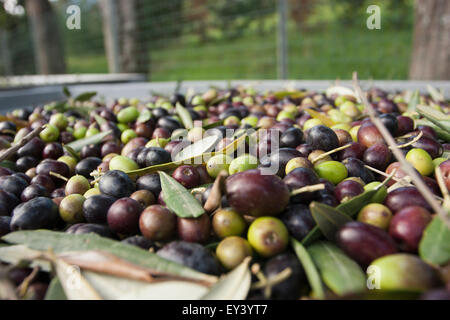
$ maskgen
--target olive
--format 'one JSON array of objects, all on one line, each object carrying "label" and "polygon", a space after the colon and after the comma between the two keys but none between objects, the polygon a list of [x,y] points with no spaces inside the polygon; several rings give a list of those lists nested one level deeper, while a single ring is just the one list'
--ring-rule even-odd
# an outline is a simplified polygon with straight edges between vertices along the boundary
[{"label": "olive", "polygon": [[398,123],[397,119],[394,115],[385,113],[379,116],[379,119],[388,130],[392,136],[396,136],[398,132]]},{"label": "olive", "polygon": [[364,192],[364,189],[362,184],[353,180],[344,180],[337,185],[334,193],[336,198],[339,202],[343,202],[347,201],[356,196]]},{"label": "olive", "polygon": [[47,159],[47,158],[52,159],[56,159],[64,155],[64,150],[61,144],[56,142],[52,142],[52,143],[47,144],[44,148],[42,152],[42,158]]},{"label": "olive", "polygon": [[99,189],[97,188],[92,188],[88,190],[82,195],[86,198],[88,198],[95,195],[100,195],[101,193]]},{"label": "olive", "polygon": [[139,202],[142,206],[144,208],[145,208],[151,205],[155,204],[156,200],[155,197],[152,192],[151,192],[147,190],[140,190],[136,191],[130,195],[130,198],[135,200]]},{"label": "olive", "polygon": [[216,178],[221,171],[224,170],[228,172],[230,164],[233,160],[231,157],[225,154],[220,154],[214,156],[209,159],[206,166],[207,172],[212,178]]},{"label": "olive", "polygon": [[343,160],[349,158],[356,158],[360,160],[362,160],[364,153],[366,149],[363,145],[357,142],[351,142],[349,147],[343,150],[339,151],[338,156],[339,160]]},{"label": "olive", "polygon": [[396,253],[397,249],[394,240],[390,237],[388,233],[380,228],[360,222],[353,221],[347,223],[339,229],[336,235],[337,242],[342,249],[353,259],[366,268],[369,264],[374,260],[380,257]]},{"label": "olive", "polygon": [[83,176],[87,178],[91,178],[90,173],[94,171],[101,163],[103,161],[99,158],[95,157],[88,157],[83,159],[76,165],[75,169],[75,173]]},{"label": "olive", "polygon": [[[317,184],[319,183],[319,179],[316,173],[312,170],[308,168],[296,168],[287,174],[283,181],[288,187],[290,191],[291,191],[307,186]],[[308,202],[312,200],[314,196],[314,192],[305,192],[294,196],[290,198],[291,202],[295,203]]]},{"label": "olive", "polygon": [[61,198],[65,197],[65,188],[58,188],[54,190],[53,191],[51,194],[51,198],[58,198],[63,197]]},{"label": "olive", "polygon": [[73,234],[86,234],[93,233],[103,237],[114,239],[117,239],[117,235],[115,234],[105,225],[90,223],[79,223],[71,226],[66,230],[66,233]]},{"label": "olive", "polygon": [[157,124],[159,127],[164,129],[171,133],[172,132],[177,129],[182,127],[180,123],[175,119],[169,116],[168,116],[158,119]]},{"label": "olive", "polygon": [[336,161],[326,161],[315,166],[315,170],[319,177],[323,178],[327,180],[336,185],[343,180],[348,177],[348,172],[344,164],[340,162]]},{"label": "olive", "polygon": [[50,229],[54,228],[59,221],[58,207],[51,199],[44,197],[38,197],[19,205],[13,210],[11,224],[12,231],[19,230]]},{"label": "olive", "polygon": [[195,167],[200,177],[200,183],[198,184],[202,185],[211,183],[214,181],[209,175],[205,166],[206,165],[198,165],[200,166]]},{"label": "olive", "polygon": [[3,134],[10,134],[14,135],[16,133],[17,129],[16,125],[13,122],[9,121],[1,121],[0,124],[0,132]]},{"label": "olive", "polygon": [[121,148],[119,144],[113,141],[108,141],[104,143],[101,148],[101,157],[105,157],[107,155],[112,153],[119,154],[120,154],[121,150]]},{"label": "olive", "polygon": [[143,209],[140,203],[130,198],[125,197],[115,201],[111,206],[108,211],[107,216],[107,221],[110,229],[118,234],[131,235],[138,233],[139,229],[139,221],[140,215]]},{"label": "olive", "polygon": [[66,222],[70,224],[78,223],[84,221],[83,212],[83,204],[85,200],[85,197],[79,194],[71,194],[63,198],[59,206],[59,212],[62,219]]},{"label": "olive", "polygon": [[325,151],[329,151],[335,149],[339,147],[339,141],[337,136],[333,130],[323,125],[317,125],[307,130],[306,135],[306,143],[310,145],[313,149],[317,149]]},{"label": "olive", "polygon": [[107,215],[108,211],[111,206],[116,200],[116,198],[107,195],[99,194],[88,197],[85,196],[86,199],[83,204],[83,214],[86,221],[90,223],[104,224],[107,223]]},{"label": "olive", "polygon": [[381,134],[377,128],[372,122],[368,121],[369,122],[364,122],[360,127],[357,133],[357,141],[365,147],[367,148],[375,144],[381,144],[385,143],[383,138]]},{"label": "olive", "polygon": [[177,219],[175,214],[167,208],[159,205],[153,205],[146,208],[142,213],[139,220],[139,226],[140,230],[144,237],[155,241],[166,240],[171,239],[175,232]]},{"label": "olive", "polygon": [[67,126],[68,125],[68,121],[66,117],[61,113],[56,113],[51,116],[49,122],[52,125],[56,127],[60,130],[64,130]]},{"label": "olive", "polygon": [[10,176],[4,176],[0,183],[0,189],[4,191],[9,192],[13,194],[17,197],[21,197],[20,196],[23,191],[28,185],[27,181],[19,176],[12,175]]},{"label": "olive", "polygon": [[36,158],[28,156],[27,156],[17,159],[16,162],[17,170],[21,172],[25,172],[30,169],[34,167],[38,164],[39,161]]},{"label": "olive", "polygon": [[[443,152],[443,148],[441,144],[436,140],[432,138],[426,136],[422,136],[419,140],[415,142],[412,146],[414,148],[422,149],[426,151],[431,157],[433,159],[441,156]],[[412,136],[410,139],[414,139]]]},{"label": "olive", "polygon": [[139,116],[139,112],[136,107],[132,106],[131,106],[121,110],[117,115],[117,118],[118,122],[123,123],[127,123],[135,121],[138,117]]},{"label": "olive", "polygon": [[84,145],[80,152],[80,157],[83,159],[90,157],[94,157],[99,158],[101,157],[101,150],[99,145],[95,144]]},{"label": "olive", "polygon": [[147,153],[146,154],[145,161],[145,165],[147,166],[151,166],[171,162],[171,157],[170,153],[162,148],[158,147],[150,147]]},{"label": "olive", "polygon": [[423,207],[429,211],[433,211],[431,207],[426,201],[421,194],[417,188],[407,186],[409,187],[401,187],[389,192],[385,199],[384,203],[394,214],[398,211],[406,207],[411,206],[416,206]]},{"label": "olive", "polygon": [[45,144],[40,138],[36,137],[35,137],[27,143],[17,151],[17,156],[19,157],[30,156],[36,158],[40,158],[43,150],[45,146]]},{"label": "olive", "polygon": [[88,180],[83,176],[79,175],[75,175],[70,178],[67,182],[65,188],[65,194],[67,195],[74,194],[78,194],[83,195],[86,191],[90,189],[90,185]]},{"label": "olive", "polygon": [[51,124],[47,124],[47,126],[40,132],[39,136],[43,141],[48,142],[53,142],[58,140],[60,132],[59,131],[58,127],[55,126]]},{"label": "olive", "polygon": [[303,156],[301,152],[295,149],[291,148],[282,148],[278,150],[273,152],[269,155],[264,157],[260,160],[261,164],[260,167],[264,168],[268,168],[274,171],[278,176],[283,177],[285,176],[285,172],[286,166],[289,161],[294,158],[301,157]]},{"label": "olive", "polygon": [[17,196],[11,193],[4,190],[0,189],[0,216],[3,216],[10,215],[12,211],[20,202],[20,201]]},{"label": "olive", "polygon": [[313,218],[308,206],[301,204],[294,204],[287,207],[286,210],[281,213],[280,218],[288,230],[290,235],[299,241],[300,241],[313,229],[316,224]]},{"label": "olive", "polygon": [[39,175],[43,175],[51,176],[54,182],[59,183],[60,179],[51,175],[50,174],[50,172],[56,173],[62,176],[67,177],[70,175],[70,170],[66,163],[58,161],[51,159],[47,159],[43,161],[36,167],[36,173]]},{"label": "olive", "polygon": [[295,128],[290,128],[287,130],[281,135],[280,140],[280,147],[296,148],[296,147],[302,143],[303,137],[303,133],[301,129]]},{"label": "olive", "polygon": [[248,241],[240,237],[236,236],[231,236],[223,239],[219,244],[216,249],[216,255],[221,264],[227,269],[229,270],[233,269],[239,265],[245,258],[252,255],[252,249]]},{"label": "olive", "polygon": [[211,222],[209,216],[204,214],[197,218],[185,218],[177,217],[177,230],[179,238],[184,241],[191,242],[204,243],[210,238]]},{"label": "olive", "polygon": [[289,161],[286,165],[285,171],[286,175],[290,173],[293,170],[297,168],[304,168],[313,169],[313,165],[307,158],[303,157],[297,157],[290,160]]},{"label": "olive", "polygon": [[36,176],[32,178],[31,183],[32,184],[37,184],[41,185],[46,188],[47,191],[52,193],[55,188],[55,185],[52,179],[47,175],[37,174]]},{"label": "olive", "polygon": [[255,251],[260,255],[264,257],[271,257],[284,251],[288,244],[289,240],[289,236],[288,231],[283,223],[279,219],[272,217],[260,217],[253,221],[249,228],[247,237],[250,244]]},{"label": "olive", "polygon": [[434,167],[433,160],[431,157],[425,150],[421,149],[414,148],[409,151],[408,152],[405,158],[421,175],[426,176],[427,176],[434,172]]},{"label": "olive", "polygon": [[77,163],[76,159],[71,156],[61,156],[56,160],[64,163],[69,167],[70,173],[71,174],[73,174],[75,172],[75,168],[77,164]]},{"label": "olive", "polygon": [[390,222],[392,218],[392,212],[385,206],[381,204],[377,203],[372,203],[363,207],[360,211],[357,218],[358,221],[372,225],[387,230],[389,226]]},{"label": "olive", "polygon": [[150,174],[144,175],[138,178],[136,182],[137,189],[144,189],[149,191],[153,193],[156,198],[160,193],[161,191],[161,184],[159,174],[155,173],[156,174]]},{"label": "olive", "polygon": [[258,160],[257,158],[253,156],[248,154],[245,154],[238,157],[231,161],[230,165],[228,170],[230,175],[248,170],[257,168],[258,164]]},{"label": "olive", "polygon": [[392,156],[392,154],[388,146],[383,143],[378,145],[378,143],[372,145],[365,150],[363,157],[363,161],[368,165],[379,170],[384,171],[390,163]]},{"label": "olive", "polygon": [[218,237],[223,238],[231,236],[239,236],[243,234],[247,226],[245,220],[240,214],[230,208],[217,210],[214,214],[212,220],[212,226],[215,233]]},{"label": "olive", "polygon": [[7,234],[11,232],[10,223],[11,225],[11,217],[7,216],[0,216],[0,237],[2,237]]},{"label": "olive", "polygon": [[291,272],[290,276],[273,286],[271,292],[271,299],[283,299],[281,300],[289,299],[299,299],[300,293],[305,281],[305,272],[297,257],[291,253],[283,253],[273,257],[269,260],[267,262],[264,268],[264,273],[269,280],[275,277],[288,268],[290,268]]},{"label": "olive", "polygon": [[403,251],[416,252],[424,230],[432,218],[428,210],[418,206],[408,206],[396,212],[390,223],[389,234],[400,243],[400,246]]},{"label": "olive", "polygon": [[121,242],[124,243],[136,246],[142,249],[147,250],[157,251],[160,247],[154,242],[153,241],[142,236],[136,235],[135,236],[131,236],[122,240]]},{"label": "olive", "polygon": [[110,160],[109,165],[109,170],[118,170],[126,172],[135,170],[139,169],[139,168],[138,164],[131,159],[125,156],[117,155]]},{"label": "olive", "polygon": [[404,135],[414,130],[414,122],[412,118],[405,116],[398,116],[396,117],[397,121],[397,127],[398,125],[397,132],[397,133],[399,136]]},{"label": "olive", "polygon": [[48,197],[49,193],[46,189],[46,188],[38,184],[33,184],[26,187],[21,194],[20,199],[21,197],[22,202],[26,202],[34,198],[39,197]]},{"label": "olive", "polygon": [[117,198],[127,197],[133,193],[135,189],[134,184],[127,174],[121,171],[117,170],[111,170],[106,173],[100,177],[99,182],[99,188],[102,193]]},{"label": "olive", "polygon": [[379,277],[380,290],[389,290],[424,291],[438,286],[440,283],[438,276],[434,269],[415,255],[403,253],[399,253],[382,257],[372,262],[368,270],[372,268]]},{"label": "olive", "polygon": [[262,174],[259,169],[254,169],[234,174],[226,179],[226,193],[229,204],[233,209],[242,214],[251,215],[256,217],[266,215],[276,215],[283,211],[289,202],[289,189],[278,176]]},{"label": "olive", "polygon": [[188,165],[182,165],[174,170],[172,177],[182,185],[186,188],[190,189],[195,187],[199,185],[200,183],[200,176],[196,168],[192,166]]}]

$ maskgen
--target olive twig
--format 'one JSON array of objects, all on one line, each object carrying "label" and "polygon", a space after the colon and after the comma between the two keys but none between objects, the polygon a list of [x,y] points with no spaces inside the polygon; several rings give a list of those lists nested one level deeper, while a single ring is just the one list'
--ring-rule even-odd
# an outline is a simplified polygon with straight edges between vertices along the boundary
[{"label": "olive twig", "polygon": [[442,172],[439,166],[438,165],[435,169],[435,171],[436,179],[440,189],[443,196],[444,207],[445,206],[449,208],[450,208],[450,195],[447,188],[443,178]]},{"label": "olive twig", "polygon": [[50,171],[49,174],[50,175],[58,178],[67,182],[69,179],[57,173]]},{"label": "olive twig", "polygon": [[293,190],[290,194],[291,197],[302,193],[308,192],[312,192],[321,190],[325,189],[325,184],[321,183],[321,184],[312,185],[303,187],[298,189]]},{"label": "olive twig", "polygon": [[39,135],[41,131],[45,129],[46,125],[43,125],[33,130],[12,146],[4,151],[0,154],[0,161],[2,161],[6,159],[17,152],[19,149],[30,141],[35,137]]},{"label": "olive twig", "polygon": [[321,160],[332,154],[350,147],[352,145],[350,144],[346,144],[346,145],[339,147],[324,153],[313,159],[312,162],[313,164],[320,160]]},{"label": "olive twig", "polygon": [[398,161],[402,164],[402,168],[411,178],[417,188],[424,198],[438,215],[440,215],[444,222],[450,227],[450,220],[446,212],[439,204],[432,193],[418,174],[406,160],[403,154],[397,146],[394,139],[381,121],[377,117],[375,111],[368,101],[366,96],[363,93],[358,83],[357,73],[353,72],[353,83],[356,93],[368,112],[371,120],[380,132],[388,145],[392,147],[392,151]]},{"label": "olive twig", "polygon": [[366,165],[364,165],[364,167],[370,170],[387,178],[388,178],[388,177],[397,182],[399,182],[401,179],[400,180],[395,178],[392,176],[384,172],[370,166]]},{"label": "olive twig", "polygon": [[39,267],[37,266],[35,267],[34,267],[31,273],[25,278],[17,289],[18,293],[19,291],[19,295],[22,299],[25,296],[31,283],[36,277],[37,276],[39,271]]},{"label": "olive twig", "polygon": [[280,283],[288,278],[292,273],[291,267],[287,267],[282,271],[274,276],[274,277],[268,278],[267,277],[265,282],[261,281],[259,281],[255,283],[251,286],[251,289],[254,290],[261,289],[269,285],[272,287]]},{"label": "olive twig", "polygon": [[[412,140],[406,143],[399,145],[397,145],[397,148],[404,148],[409,146],[415,143],[423,136],[423,132],[421,130],[418,135]],[[390,149],[392,150],[392,148],[390,145],[389,148]]]}]

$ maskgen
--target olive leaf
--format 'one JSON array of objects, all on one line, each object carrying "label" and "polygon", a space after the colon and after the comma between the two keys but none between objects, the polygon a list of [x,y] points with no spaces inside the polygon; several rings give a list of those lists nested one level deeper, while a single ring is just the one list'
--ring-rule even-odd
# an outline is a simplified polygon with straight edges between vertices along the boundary
[{"label": "olive leaf", "polygon": [[76,98],[75,96],[74,101],[78,101],[83,102],[88,101],[97,94],[97,92],[91,91],[90,92],[86,92],[79,94]]},{"label": "olive leaf", "polygon": [[441,129],[447,132],[448,133],[450,133],[450,117],[443,113],[430,107],[422,106],[417,106],[418,113],[425,118]]},{"label": "olive leaf", "polygon": [[329,117],[328,116],[314,110],[307,108],[305,109],[304,109],[312,118],[319,119],[322,123],[328,127],[331,127],[335,125],[336,123]]},{"label": "olive leaf", "polygon": [[312,202],[309,207],[312,215],[318,226],[320,230],[329,241],[335,241],[335,237],[338,230],[344,225],[348,222],[353,220],[345,214],[334,208],[325,204],[317,202]]},{"label": "olive leaf", "polygon": [[107,130],[109,131],[101,132],[99,133],[89,137],[74,141],[66,145],[67,146],[77,152],[81,151],[82,148],[87,145],[100,143],[105,137],[112,133],[112,130]]},{"label": "olive leaf", "polygon": [[443,265],[450,262],[450,230],[440,217],[435,216],[425,229],[421,240],[419,246],[419,254],[422,259],[427,262],[434,265]]},{"label": "olive leaf", "polygon": [[63,145],[63,148],[75,159],[76,159],[77,163],[80,159],[80,158],[78,154],[74,149],[67,145]]},{"label": "olive leaf", "polygon": [[271,94],[272,95],[276,97],[276,98],[280,100],[286,97],[297,98],[302,98],[306,96],[305,92],[299,91],[293,91],[286,90],[282,91],[278,91]]},{"label": "olive leaf", "polygon": [[144,123],[151,119],[152,115],[150,110],[146,108],[144,108],[140,113],[136,121],[136,123],[141,124],[139,123]]},{"label": "olive leaf", "polygon": [[192,129],[194,126],[193,121],[191,115],[187,109],[183,107],[180,103],[177,102],[176,105],[176,111],[179,116],[180,117],[183,124],[186,129]]},{"label": "olive leaf", "polygon": [[335,85],[328,88],[327,87],[326,94],[327,98],[331,98],[335,95],[342,96],[351,96],[356,98],[356,96],[355,92],[351,89],[347,87],[338,85]]},{"label": "olive leaf", "polygon": [[223,125],[224,121],[225,120],[219,120],[221,121],[217,121],[213,123],[208,124],[203,126],[203,129],[206,130],[210,129]]},{"label": "olive leaf", "polygon": [[437,89],[432,86],[428,84],[427,86],[427,90],[430,95],[435,102],[440,102],[445,100],[445,99],[442,93],[437,90]]},{"label": "olive leaf", "polygon": [[221,139],[217,136],[213,135],[204,138],[194,143],[189,145],[176,154],[175,159],[177,161],[185,161],[198,155],[201,155],[208,152],[211,152],[219,141]]},{"label": "olive leaf", "polygon": [[32,231],[18,231],[10,233],[3,237],[2,240],[14,244],[22,244],[31,249],[42,251],[47,251],[51,248],[55,254],[77,251],[86,251],[95,250],[109,253],[119,258],[138,266],[152,269],[156,271],[188,278],[212,283],[216,281],[216,277],[204,274],[184,266],[162,258],[155,254],[137,247],[117,241],[99,236],[92,233],[78,235],[46,230],[36,230]]},{"label": "olive leaf", "polygon": [[40,259],[42,252],[35,250],[31,249],[24,245],[7,245],[0,247],[0,261],[13,265],[20,265],[23,263],[29,264],[28,266],[32,268],[38,266],[42,270],[47,272],[51,270],[50,262]]},{"label": "olive leaf", "polygon": [[63,89],[63,93],[66,97],[70,98],[71,97],[71,93],[67,86],[64,86]]},{"label": "olive leaf", "polygon": [[408,104],[407,112],[415,112],[416,110],[416,106],[418,105],[420,97],[420,94],[418,90],[416,90],[412,95]]},{"label": "olive leaf", "polygon": [[164,201],[167,207],[171,210],[178,216],[182,218],[195,218],[200,216],[206,212],[201,205],[189,191],[183,186],[163,171],[159,171],[159,177],[160,175],[162,193]]},{"label": "olive leaf", "polygon": [[310,256],[308,252],[302,244],[295,239],[291,237],[291,244],[296,254],[304,269],[309,283],[312,289],[313,296],[319,299],[325,299],[325,294],[322,282],[319,273]]},{"label": "olive leaf", "polygon": [[439,138],[446,141],[446,142],[450,142],[450,133],[436,125],[432,122],[426,119],[418,119],[420,120],[415,120],[416,125],[425,125],[429,126],[434,129],[438,137]]},{"label": "olive leaf", "polygon": [[344,213],[352,218],[356,216],[363,207],[372,202],[372,199],[379,189],[377,188],[378,189],[369,190],[362,193],[354,197],[349,200],[342,203],[337,206],[336,209],[343,213]]},{"label": "olive leaf", "polygon": [[67,300],[67,297],[61,284],[58,277],[56,276],[55,276],[50,283],[45,296],[45,300]]},{"label": "olive leaf", "polygon": [[108,122],[107,121],[107,120],[103,118],[99,115],[95,113],[93,113],[93,116],[95,120],[98,124],[100,126]]},{"label": "olive leaf", "polygon": [[359,265],[342,252],[343,251],[331,243],[322,241],[310,246],[307,250],[318,269],[324,282],[329,289],[336,294],[341,295],[365,291],[366,287],[366,277],[363,271]]},{"label": "olive leaf", "polygon": [[145,282],[134,280],[83,270],[82,274],[87,281],[91,284],[104,299],[111,300],[169,300],[194,300],[198,299],[208,291],[208,287],[195,283],[177,280],[152,283]]},{"label": "olive leaf", "polygon": [[221,278],[216,284],[212,286],[209,290],[201,299],[204,300],[244,300],[247,296],[250,289],[251,281],[251,274],[249,268],[249,264],[252,257],[246,257],[244,261],[230,272]]}]

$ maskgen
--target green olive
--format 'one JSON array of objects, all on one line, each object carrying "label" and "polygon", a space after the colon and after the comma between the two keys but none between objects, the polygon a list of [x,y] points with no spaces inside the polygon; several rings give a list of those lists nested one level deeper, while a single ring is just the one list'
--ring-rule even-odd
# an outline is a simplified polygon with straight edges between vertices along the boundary
[{"label": "green olive", "polygon": [[233,236],[225,238],[221,241],[216,249],[216,255],[220,262],[226,269],[230,270],[238,266],[246,257],[251,256],[253,251],[248,241],[240,237]]},{"label": "green olive", "polygon": [[[384,185],[380,187],[373,197],[372,196],[371,202],[379,203],[383,203],[385,198],[386,198],[388,192],[386,186],[385,187]],[[374,181],[364,186],[365,191],[373,190],[374,189],[381,185],[383,183],[376,181]]]},{"label": "green olive", "polygon": [[40,137],[43,141],[48,142],[53,142],[58,140],[59,136],[59,130],[56,126],[49,124],[48,124],[44,130],[40,132]]},{"label": "green olive", "polygon": [[81,139],[85,137],[87,132],[87,128],[85,127],[79,127],[75,129],[74,128],[73,136],[77,139]]},{"label": "green olive", "polygon": [[222,209],[215,212],[212,219],[212,226],[215,233],[218,237],[223,238],[230,236],[239,236],[243,234],[247,226],[247,225],[243,217],[237,212],[230,208]]},{"label": "green olive", "polygon": [[323,125],[322,121],[319,120],[319,119],[311,118],[313,119],[309,119],[304,123],[303,127],[303,131],[305,131],[315,126],[319,125]]},{"label": "green olive", "polygon": [[282,110],[282,111],[279,112],[276,119],[278,121],[282,121],[284,119],[288,119],[295,120],[295,115],[290,112]]},{"label": "green olive", "polygon": [[85,195],[83,195],[86,199],[92,196],[96,195],[100,195],[101,193],[99,189],[97,188],[92,188],[90,189],[83,194]]},{"label": "green olive", "polygon": [[246,124],[252,127],[256,127],[257,124],[259,120],[256,116],[248,116],[244,118],[243,118],[241,122],[241,124]]},{"label": "green olive", "polygon": [[208,173],[212,178],[216,178],[222,170],[224,170],[228,172],[230,164],[233,160],[231,157],[225,154],[219,154],[210,158],[207,162],[206,168]]},{"label": "green olive", "polygon": [[137,163],[131,159],[125,156],[119,155],[117,155],[110,160],[109,165],[109,169],[112,170],[119,170],[125,172],[131,171],[139,169],[139,167]]},{"label": "green olive", "polygon": [[357,219],[358,221],[373,225],[386,230],[388,229],[392,216],[390,209],[383,205],[378,203],[371,203],[362,208],[359,213]]},{"label": "green olive", "polygon": [[312,164],[307,158],[301,157],[297,157],[288,161],[287,165],[286,163],[285,173],[287,174],[296,168],[306,168],[313,169],[313,165]]},{"label": "green olive", "polygon": [[98,128],[92,127],[88,129],[87,129],[85,137],[90,137],[95,135],[101,132],[97,129]]},{"label": "green olive", "polygon": [[76,168],[77,163],[76,159],[70,156],[62,156],[57,159],[57,161],[58,161],[66,163],[69,168],[71,173],[73,173],[75,170],[75,166]]},{"label": "green olive", "polygon": [[267,258],[283,252],[287,247],[289,240],[289,235],[287,229],[281,220],[273,217],[260,217],[253,221],[249,228],[247,237],[250,244],[255,251],[260,255]]},{"label": "green olive", "polygon": [[127,123],[135,121],[138,117],[139,116],[139,112],[137,108],[135,106],[131,106],[121,110],[117,115],[117,120],[121,123]]},{"label": "green olive", "polygon": [[429,153],[422,149],[418,148],[412,148],[406,155],[405,159],[414,166],[414,167],[421,175],[426,176],[431,175],[429,174],[433,173],[434,169],[433,161]]},{"label": "green olive", "polygon": [[224,124],[225,126],[234,125],[238,125],[239,127],[240,123],[240,119],[238,117],[234,116],[230,116],[228,117],[224,120]]},{"label": "green olive", "polygon": [[238,157],[231,162],[229,168],[229,174],[231,175],[235,173],[257,168],[258,164],[258,159],[255,157],[249,154],[245,154]]},{"label": "green olive", "polygon": [[67,127],[68,123],[68,121],[66,117],[61,113],[55,113],[57,114],[53,114],[50,118],[49,123],[53,125],[62,131]]},{"label": "green olive", "polygon": [[346,167],[341,162],[335,161],[325,161],[315,166],[315,170],[319,177],[323,178],[331,182],[336,185],[340,182],[347,178],[348,174]]},{"label": "green olive", "polygon": [[65,188],[65,194],[67,195],[74,194],[78,194],[82,195],[83,194],[90,189],[90,184],[89,182],[84,176],[80,175],[73,175],[67,182]]},{"label": "green olive", "polygon": [[65,197],[61,202],[59,206],[59,212],[62,219],[69,224],[73,224],[81,222],[84,220],[83,211],[83,204],[85,200],[85,197],[79,194],[72,194]]},{"label": "green olive", "polygon": [[132,139],[137,137],[137,135],[135,131],[131,129],[127,129],[123,131],[121,135],[121,140],[123,144],[125,144],[129,142]]}]

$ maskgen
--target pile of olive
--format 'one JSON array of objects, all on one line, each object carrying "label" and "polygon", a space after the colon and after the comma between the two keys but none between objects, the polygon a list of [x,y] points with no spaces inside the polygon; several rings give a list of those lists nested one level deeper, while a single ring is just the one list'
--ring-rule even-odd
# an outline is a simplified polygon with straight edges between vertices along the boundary
[{"label": "pile of olive", "polygon": [[[383,283],[384,288],[400,290],[418,286],[426,291],[445,285],[436,278],[435,271],[417,256],[418,246],[424,230],[433,218],[433,210],[415,186],[404,186],[388,192],[387,188],[406,175],[376,127],[353,96],[335,95],[307,92],[300,97],[264,95],[253,90],[240,88],[226,91],[211,90],[188,97],[178,94],[170,98],[155,96],[148,101],[121,99],[106,105],[97,103],[88,118],[75,107],[62,113],[46,107],[14,111],[7,120],[0,122],[0,151],[8,148],[36,128],[45,125],[44,130],[10,157],[0,163],[0,236],[18,230],[50,229],[75,234],[94,233],[152,251],[162,257],[206,273],[218,275],[234,268],[250,255],[268,278],[274,277],[288,267],[292,269],[290,276],[273,287],[271,299],[296,299],[310,292],[303,267],[288,244],[291,236],[301,242],[316,225],[309,208],[311,201],[317,201],[334,207],[380,185],[387,175],[395,171],[393,180],[379,190],[371,202],[354,215],[358,218],[341,228],[336,235],[336,242],[343,251],[363,268],[374,264],[393,276]],[[254,145],[248,143],[240,154],[217,154],[200,165],[181,165],[168,173],[186,189],[197,189],[197,199],[203,206],[210,195],[213,181],[222,172],[228,172],[220,208],[196,218],[182,218],[171,211],[164,201],[159,175],[155,173],[130,177],[126,172],[170,162],[187,145],[212,135],[218,136],[216,150],[221,150],[234,140],[225,132],[237,133],[246,129],[256,130]],[[403,96],[374,89],[367,94],[380,119],[399,144],[412,143],[401,149],[435,196],[443,197],[433,173],[436,166],[441,168],[447,188],[450,188],[450,162],[443,155],[450,147],[431,126],[415,125],[417,114],[408,114]],[[63,145],[107,131],[112,132],[97,143],[84,145],[76,156]],[[212,130],[197,126],[187,130],[174,105],[178,103],[184,106],[195,123],[216,124]],[[41,299],[49,279],[43,276],[35,278],[36,297]],[[448,113],[450,105],[445,102],[436,103],[426,96],[421,96],[422,102]],[[14,268],[10,276],[18,284],[30,273],[29,269]],[[291,194],[294,190],[324,184],[322,189]],[[262,291],[252,291],[248,297],[262,297]],[[17,123],[28,123],[19,129]],[[267,168],[276,168],[270,175]]]}]

